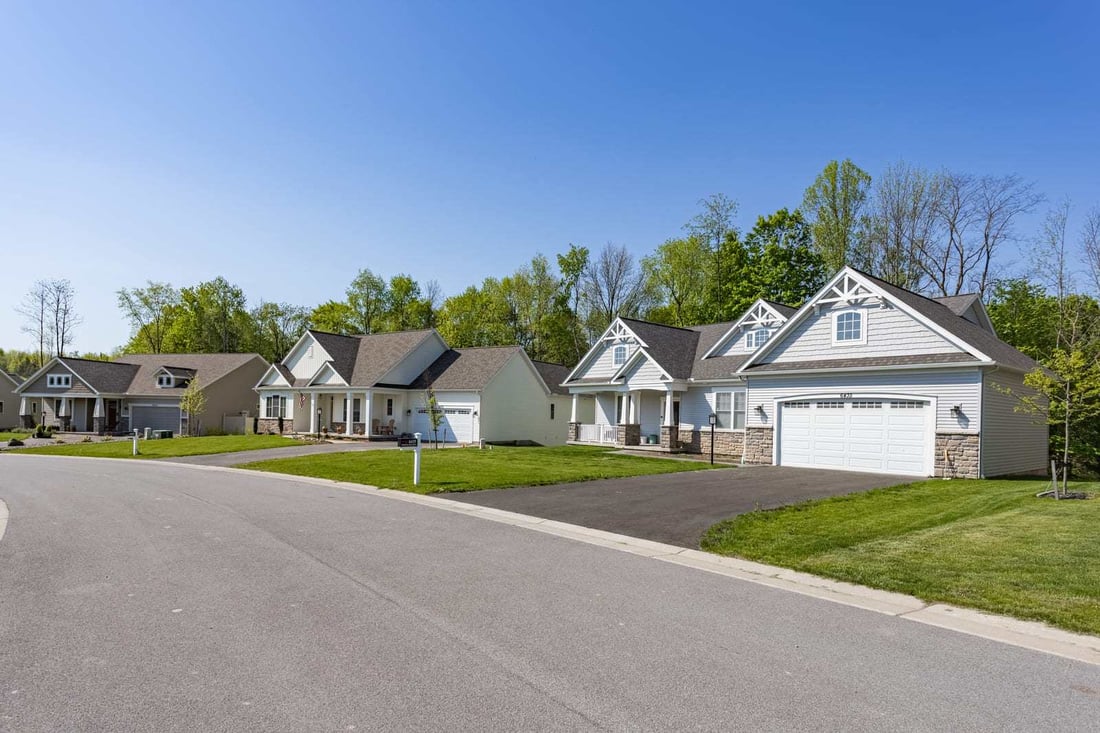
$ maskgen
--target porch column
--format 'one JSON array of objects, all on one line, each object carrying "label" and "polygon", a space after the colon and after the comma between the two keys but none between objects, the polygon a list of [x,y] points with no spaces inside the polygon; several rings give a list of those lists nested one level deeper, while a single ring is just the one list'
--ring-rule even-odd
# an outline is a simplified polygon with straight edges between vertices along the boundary
[{"label": "porch column", "polygon": [[669,426],[673,426],[673,404],[674,400],[673,398],[674,394],[671,389],[666,392],[665,407],[665,416],[664,425]]},{"label": "porch column", "polygon": [[640,411],[639,408],[639,402],[640,392],[629,392],[629,415],[628,424],[638,424]]},{"label": "porch column", "polygon": [[571,412],[570,423],[577,423],[578,410],[578,406],[579,396],[576,392],[572,396]]},{"label": "porch column", "polygon": [[317,409],[317,395],[314,391],[310,396],[310,423],[309,421],[310,428],[309,432],[315,434],[319,432]]},{"label": "porch column", "polygon": [[59,418],[66,416],[67,412],[67,397],[61,397],[57,416]]},{"label": "porch column", "polygon": [[362,413],[362,417],[364,424],[364,435],[369,438],[372,430],[372,393],[368,390],[363,394]]},{"label": "porch column", "polygon": [[354,397],[353,393],[349,391],[345,396],[344,416],[345,420],[345,435],[350,437],[353,433],[353,417]]},{"label": "porch column", "polygon": [[104,408],[103,397],[97,397],[94,404],[93,418],[102,418],[103,416]]},{"label": "porch column", "polygon": [[23,396],[20,400],[19,416],[28,415],[27,398]]}]

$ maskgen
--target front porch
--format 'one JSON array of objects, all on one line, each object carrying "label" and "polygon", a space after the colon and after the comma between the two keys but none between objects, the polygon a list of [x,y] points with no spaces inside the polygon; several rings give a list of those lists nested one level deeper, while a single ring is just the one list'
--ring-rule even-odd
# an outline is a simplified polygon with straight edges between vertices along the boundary
[{"label": "front porch", "polygon": [[[275,392],[261,399],[261,415],[257,424],[257,432],[287,435],[323,435],[373,441],[396,440],[399,435],[410,430],[413,421],[410,396],[404,392],[371,390],[360,392],[318,390],[284,395]],[[272,402],[272,397],[284,397],[285,403]]]},{"label": "front porch", "polygon": [[680,402],[676,393],[672,389],[661,390],[603,391],[573,394],[570,428],[568,435],[568,443],[624,447],[645,446],[667,452],[677,452],[681,449],[678,441]]}]

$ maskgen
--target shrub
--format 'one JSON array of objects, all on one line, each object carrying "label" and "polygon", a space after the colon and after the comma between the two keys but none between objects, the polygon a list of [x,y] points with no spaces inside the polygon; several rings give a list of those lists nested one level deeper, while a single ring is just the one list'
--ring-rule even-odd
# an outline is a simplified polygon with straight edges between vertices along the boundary
[{"label": "shrub", "polygon": [[24,442],[16,438],[11,438],[7,445],[10,447],[20,447],[24,446]]}]

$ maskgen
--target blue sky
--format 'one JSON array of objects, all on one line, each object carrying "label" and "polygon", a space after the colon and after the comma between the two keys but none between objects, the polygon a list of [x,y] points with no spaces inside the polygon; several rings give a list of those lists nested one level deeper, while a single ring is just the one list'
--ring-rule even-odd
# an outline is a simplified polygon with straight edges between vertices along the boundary
[{"label": "blue sky", "polygon": [[[82,351],[111,350],[129,333],[115,306],[115,290],[154,279],[185,285],[222,275],[241,286],[254,304],[264,298],[310,305],[339,296],[358,268],[438,280],[449,295],[490,275],[505,275],[539,252],[552,256],[574,242],[596,248],[611,240],[642,254],[679,231],[702,197],[720,191],[740,201],[742,227],[758,214],[800,204],[802,192],[829,159],[849,157],[874,175],[895,160],[978,173],[1019,173],[1054,199],[1072,198],[1077,216],[1100,202],[1100,57],[1094,35],[1100,11],[1096,3],[820,3],[527,3],[505,2],[283,3],[71,3],[5,2],[0,20],[0,228],[6,301],[14,305],[37,277],[66,277],[74,282],[84,320],[74,347]],[[27,348],[17,314],[0,307],[0,348]]]}]

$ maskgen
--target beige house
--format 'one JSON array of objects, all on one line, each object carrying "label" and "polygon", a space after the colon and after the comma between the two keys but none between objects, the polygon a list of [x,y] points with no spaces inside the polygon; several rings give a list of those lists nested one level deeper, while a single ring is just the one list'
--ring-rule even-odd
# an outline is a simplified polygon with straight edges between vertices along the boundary
[{"label": "beige house", "polygon": [[[257,354],[129,354],[116,361],[108,362],[66,357],[55,357],[17,389],[20,421],[26,427],[42,424],[66,431],[104,434],[149,429],[186,433],[189,426],[200,435],[211,428],[222,429],[228,417],[239,425],[241,416],[254,416],[256,404],[252,387],[270,365]],[[206,398],[206,408],[202,414],[190,416],[180,409],[180,397],[189,385],[198,382]]]},{"label": "beige house", "polygon": [[0,429],[9,429],[18,426],[20,422],[18,411],[19,397],[14,393],[23,381],[18,378],[0,369]]}]

